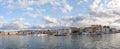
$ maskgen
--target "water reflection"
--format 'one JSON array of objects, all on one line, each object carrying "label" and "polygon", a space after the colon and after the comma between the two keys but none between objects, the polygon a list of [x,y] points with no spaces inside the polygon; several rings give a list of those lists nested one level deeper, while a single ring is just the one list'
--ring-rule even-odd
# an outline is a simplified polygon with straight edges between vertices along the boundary
[{"label": "water reflection", "polygon": [[32,35],[26,36],[13,35],[5,36],[0,36],[0,48],[9,49],[14,49],[12,48],[17,49],[119,49],[120,47],[120,39],[119,41],[120,37],[120,34],[106,34],[104,35],[79,35],[63,36],[49,36],[51,35],[45,36],[36,36]]}]

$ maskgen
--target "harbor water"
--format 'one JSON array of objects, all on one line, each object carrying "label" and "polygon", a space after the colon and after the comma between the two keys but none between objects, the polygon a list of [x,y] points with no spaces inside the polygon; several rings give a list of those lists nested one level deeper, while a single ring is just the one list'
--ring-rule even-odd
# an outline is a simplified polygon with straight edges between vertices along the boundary
[{"label": "harbor water", "polygon": [[96,35],[77,35],[61,36],[56,36],[48,35],[44,36],[30,35],[24,35],[26,36],[18,35],[0,35],[0,49],[120,49],[120,33],[115,33],[117,34],[112,34]]}]

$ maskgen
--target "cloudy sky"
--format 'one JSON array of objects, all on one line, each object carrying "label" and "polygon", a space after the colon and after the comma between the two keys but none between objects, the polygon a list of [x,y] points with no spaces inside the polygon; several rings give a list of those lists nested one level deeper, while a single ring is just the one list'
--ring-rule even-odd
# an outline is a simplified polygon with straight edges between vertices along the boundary
[{"label": "cloudy sky", "polygon": [[0,29],[28,29],[29,28],[33,29],[37,29],[47,27],[65,26],[77,26],[75,27],[89,26],[93,24],[109,25],[109,26],[117,28],[120,28],[120,0],[0,0]]}]

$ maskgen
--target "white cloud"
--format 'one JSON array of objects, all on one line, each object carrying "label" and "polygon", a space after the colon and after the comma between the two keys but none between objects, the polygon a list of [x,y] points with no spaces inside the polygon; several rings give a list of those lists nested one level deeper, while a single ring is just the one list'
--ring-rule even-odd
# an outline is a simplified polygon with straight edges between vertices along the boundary
[{"label": "white cloud", "polygon": [[32,11],[24,12],[25,15],[35,18],[39,16],[41,16],[42,13],[46,12],[46,9],[35,9],[31,8],[33,9],[29,8],[28,9]]},{"label": "white cloud", "polygon": [[53,18],[48,16],[44,16],[43,19],[44,20],[48,23],[57,23],[58,22],[56,18]]},{"label": "white cloud", "polygon": [[62,12],[65,13],[71,12],[73,8],[71,5],[67,4],[66,3],[62,9],[61,7]]},{"label": "white cloud", "polygon": [[112,11],[116,10],[114,11],[120,10],[120,0],[104,0],[106,1],[100,0],[94,0],[93,4],[90,6],[90,9],[93,11],[104,11],[105,12]]},{"label": "white cloud", "polygon": [[40,16],[40,13],[36,13],[27,12],[23,14],[26,14],[31,17],[35,17],[33,18]]},{"label": "white cloud", "polygon": [[40,1],[36,2],[36,4],[41,5],[46,4],[50,1],[48,0],[38,0]]},{"label": "white cloud", "polygon": [[[86,15],[74,16],[70,16],[64,17],[63,16],[62,21],[66,22],[66,25],[70,26],[74,26],[81,27],[79,26],[84,27],[82,26],[86,27],[84,26],[89,26],[93,24],[107,25],[110,25],[108,26],[114,27],[115,25],[119,26],[117,25],[120,24],[120,20],[119,22],[120,18],[118,15],[110,14],[105,14],[105,16],[101,14],[103,13],[98,13],[100,14],[92,14],[94,15],[89,14],[85,16]],[[110,16],[111,15],[113,16]],[[119,27],[119,29],[120,29],[120,28]]]},{"label": "white cloud", "polygon": [[16,0],[18,1],[12,0],[8,0],[10,1],[6,1],[9,3],[7,7],[10,8],[24,8],[28,7],[32,5],[43,5],[49,3],[49,1],[47,0]]},{"label": "white cloud", "polygon": [[63,13],[67,13],[72,11],[73,7],[73,6],[67,3],[67,0],[52,0],[48,2],[54,7],[52,8],[55,8],[60,9]]},{"label": "white cloud", "polygon": [[39,24],[38,26],[42,28],[46,27],[45,26],[44,24]]},{"label": "white cloud", "polygon": [[5,29],[10,30],[15,29],[13,30],[21,29],[25,29],[30,27],[30,24],[28,23],[24,23],[23,20],[25,18],[17,18],[15,19],[11,22],[7,23],[9,22],[5,23],[1,23],[3,24],[1,25],[0,29]]},{"label": "white cloud", "polygon": [[93,17],[91,18],[95,20],[94,23],[100,24],[98,23],[112,26],[118,26],[119,27],[118,23],[119,24],[120,24],[119,21],[116,21],[120,19],[119,15],[120,17],[120,11],[119,13],[120,9],[120,0],[104,0],[106,1],[100,0],[94,0],[93,4],[90,6],[90,12],[89,10],[88,15],[90,15],[90,17]]},{"label": "white cloud", "polygon": [[56,1],[57,0],[51,0],[50,3],[52,6],[61,6],[61,3]]},{"label": "white cloud", "polygon": [[73,8],[71,5],[67,4],[65,4],[64,7],[66,10],[71,11]]},{"label": "white cloud", "polygon": [[28,10],[33,10],[33,8],[28,7],[31,6],[39,6],[47,4],[53,5],[52,6],[57,8],[61,10],[63,13],[67,13],[72,11],[73,7],[69,4],[68,4],[66,0],[58,0],[60,1],[54,0],[20,0],[16,1],[12,0],[11,1],[7,1],[8,3],[7,8],[13,9],[14,8],[24,8]]},{"label": "white cloud", "polygon": [[79,0],[81,1],[77,2],[77,5],[79,5],[84,1]]},{"label": "white cloud", "polygon": [[27,28],[31,25],[29,23],[25,23],[23,22],[24,18],[20,18],[22,17],[14,19],[11,23],[17,27],[21,29],[26,28]]},{"label": "white cloud", "polygon": [[35,10],[33,8],[29,7],[25,9],[29,10]]},{"label": "white cloud", "polygon": [[83,0],[84,2],[88,2],[90,0]]},{"label": "white cloud", "polygon": [[94,0],[93,4],[90,6],[90,8],[92,11],[96,10],[96,8],[100,5],[98,4],[102,1],[100,0]]},{"label": "white cloud", "polygon": [[85,23],[87,22],[82,22],[85,21],[89,18],[88,17],[80,16],[66,16],[62,18],[62,21],[64,21],[67,27],[68,26],[75,26],[79,27],[87,24]]},{"label": "white cloud", "polygon": [[1,16],[0,15],[0,19],[3,19],[5,17]]},{"label": "white cloud", "polygon": [[81,1],[77,2],[77,5],[80,5],[81,3],[85,3],[90,1],[88,0],[79,0]]},{"label": "white cloud", "polygon": [[[32,1],[26,0],[19,0],[19,1],[15,3],[21,8],[25,8],[31,5],[34,5],[36,1],[30,0]],[[12,5],[15,6],[17,5]]]},{"label": "white cloud", "polygon": [[19,18],[15,18],[17,19],[12,20],[12,23],[16,24],[15,23],[17,24],[20,23],[25,19],[21,17]]}]

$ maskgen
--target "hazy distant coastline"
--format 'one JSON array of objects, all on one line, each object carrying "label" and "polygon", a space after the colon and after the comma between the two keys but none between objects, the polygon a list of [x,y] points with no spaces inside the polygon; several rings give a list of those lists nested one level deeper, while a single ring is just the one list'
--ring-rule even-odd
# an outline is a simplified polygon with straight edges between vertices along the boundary
[{"label": "hazy distant coastline", "polygon": [[96,25],[92,25],[89,27],[79,27],[81,28],[74,27],[66,28],[62,28],[58,29],[60,28],[56,29],[42,29],[44,30],[40,29],[36,29],[32,30],[34,29],[28,30],[18,30],[20,31],[16,30],[12,30],[10,31],[8,30],[0,31],[0,35],[25,35],[38,34],[45,34],[52,35],[58,32],[59,30],[64,31],[64,29],[67,33],[72,34],[77,34],[75,35],[79,34],[77,35],[86,34],[106,34],[115,33],[119,33],[120,31],[120,30],[115,29],[117,28],[112,28],[109,26]]}]

